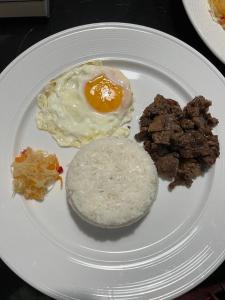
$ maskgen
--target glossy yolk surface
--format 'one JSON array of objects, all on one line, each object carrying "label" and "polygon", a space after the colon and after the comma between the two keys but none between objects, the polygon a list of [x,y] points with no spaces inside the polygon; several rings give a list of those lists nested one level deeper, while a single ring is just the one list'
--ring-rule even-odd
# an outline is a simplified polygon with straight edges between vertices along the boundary
[{"label": "glossy yolk surface", "polygon": [[100,75],[92,80],[88,81],[85,86],[84,90],[86,99],[91,106],[98,112],[105,113],[114,111],[121,105],[124,92],[123,87],[114,83],[104,75]]}]

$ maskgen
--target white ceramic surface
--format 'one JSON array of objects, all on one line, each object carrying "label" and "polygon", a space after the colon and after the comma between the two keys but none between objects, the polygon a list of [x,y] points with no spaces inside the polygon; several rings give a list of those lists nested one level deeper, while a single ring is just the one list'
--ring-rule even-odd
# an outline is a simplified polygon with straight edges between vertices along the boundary
[{"label": "white ceramic surface", "polygon": [[[193,49],[175,38],[161,32],[141,26],[116,23],[102,23],[73,28],[49,37],[30,48],[13,61],[3,72],[0,77],[0,95],[1,101],[0,120],[1,154],[0,158],[1,180],[0,219],[0,254],[2,259],[22,278],[41,291],[57,299],[170,299],[186,291],[207,277],[224,259],[225,242],[224,159],[225,114],[224,109],[225,80],[211,63]],[[130,80],[135,98],[135,112],[132,123],[131,140],[138,129],[138,120],[144,107],[149,104],[157,93],[176,99],[183,106],[196,95],[203,95],[213,101],[212,114],[221,120],[215,131],[220,137],[221,154],[215,165],[206,175],[195,180],[191,188],[177,187],[172,193],[167,190],[168,183],[160,180],[158,196],[149,214],[140,222],[124,229],[108,231],[92,227],[72,214],[66,202],[65,190],[56,185],[42,203],[27,201],[17,195],[12,199],[10,164],[15,154],[26,146],[43,149],[57,154],[64,168],[64,179],[69,162],[77,150],[72,148],[60,148],[48,133],[37,130],[35,122],[36,103],[35,97],[44,85],[52,78],[71,66],[84,62],[91,59],[103,59],[105,64],[119,67]]]},{"label": "white ceramic surface", "polygon": [[213,20],[209,10],[210,10],[209,3],[208,5],[208,0],[183,0],[183,4],[191,22],[202,39],[212,52],[225,64],[225,31],[217,22]]}]

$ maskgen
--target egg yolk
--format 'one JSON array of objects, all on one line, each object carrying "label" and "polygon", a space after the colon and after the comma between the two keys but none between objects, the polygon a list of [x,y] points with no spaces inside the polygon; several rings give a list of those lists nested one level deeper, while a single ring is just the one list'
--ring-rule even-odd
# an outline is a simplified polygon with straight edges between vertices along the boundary
[{"label": "egg yolk", "polygon": [[111,112],[114,111],[121,105],[124,92],[123,87],[114,83],[109,79],[103,75],[100,75],[92,80],[88,81],[85,86],[85,96],[89,104],[97,111],[103,113]]}]

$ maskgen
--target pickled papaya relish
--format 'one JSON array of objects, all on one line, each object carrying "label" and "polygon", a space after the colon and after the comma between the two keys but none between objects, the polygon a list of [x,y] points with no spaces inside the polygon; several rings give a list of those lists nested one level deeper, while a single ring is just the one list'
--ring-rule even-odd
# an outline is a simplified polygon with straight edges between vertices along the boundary
[{"label": "pickled papaya relish", "polygon": [[27,148],[19,153],[15,158],[12,164],[13,186],[14,192],[23,195],[27,199],[43,200],[51,185],[53,185],[56,181],[60,181],[61,187],[62,189],[62,178],[60,175],[63,171],[55,154],[49,154],[40,150],[34,150],[28,146]]}]

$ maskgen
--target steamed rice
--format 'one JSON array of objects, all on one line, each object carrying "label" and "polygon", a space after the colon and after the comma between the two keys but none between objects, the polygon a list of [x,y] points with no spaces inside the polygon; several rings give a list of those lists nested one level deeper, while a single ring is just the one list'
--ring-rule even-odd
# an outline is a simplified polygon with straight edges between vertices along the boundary
[{"label": "steamed rice", "polygon": [[85,146],[76,154],[69,167],[67,174],[66,182],[67,198],[72,208],[83,218],[90,223],[103,227],[119,227],[133,223],[145,215],[149,210],[156,197],[158,184],[158,178],[156,169],[154,164],[150,157],[145,150],[134,141],[123,138],[116,138],[110,137],[97,140]]}]

